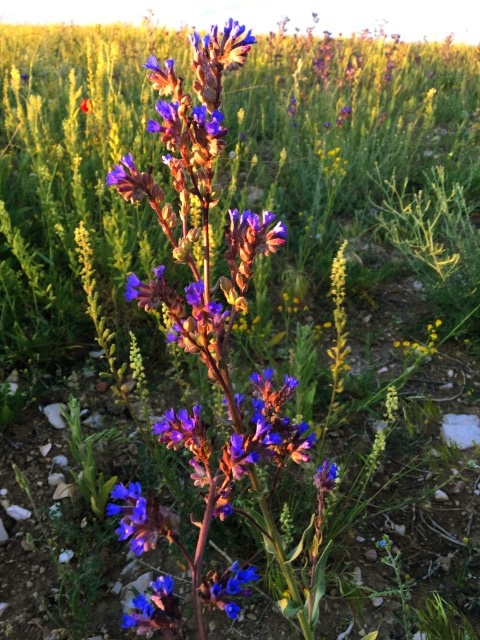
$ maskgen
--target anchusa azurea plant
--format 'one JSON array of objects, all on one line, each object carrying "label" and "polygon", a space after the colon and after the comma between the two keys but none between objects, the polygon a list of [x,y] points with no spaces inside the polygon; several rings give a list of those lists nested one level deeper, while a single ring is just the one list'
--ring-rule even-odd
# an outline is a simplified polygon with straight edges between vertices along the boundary
[{"label": "anchusa azurea plant", "polygon": [[[192,280],[181,292],[171,283],[168,264],[154,267],[151,278],[144,281],[132,272],[127,278],[125,297],[146,311],[160,310],[167,319],[167,341],[185,352],[198,357],[205,366],[212,383],[219,386],[223,396],[225,415],[221,417],[221,430],[202,419],[202,406],[198,403],[190,409],[169,409],[152,427],[154,437],[168,449],[189,451],[192,481],[204,506],[194,553],[188,550],[179,533],[180,519],[153,496],[143,496],[140,483],[116,484],[111,496],[123,504],[111,503],[107,508],[108,515],[120,517],[117,533],[121,541],[128,540],[133,553],[139,555],[155,547],[160,536],[177,546],[189,567],[192,584],[192,606],[198,640],[207,639],[206,612],[218,608],[234,620],[240,613],[239,599],[252,595],[250,585],[259,579],[256,568],[235,562],[223,572],[213,570],[203,576],[203,560],[212,522],[244,515],[259,528],[269,552],[273,553],[285,579],[287,596],[280,602],[285,615],[296,619],[305,638],[312,638],[323,588],[326,554],[319,555],[324,494],[332,489],[338,469],[326,462],[326,471],[317,471],[315,483],[321,503],[307,530],[312,530],[311,579],[306,585],[291,564],[303,551],[306,535],[291,553],[287,552],[267,499],[268,487],[263,485],[256,468],[265,464],[279,471],[292,461],[297,464],[308,463],[317,438],[307,423],[286,417],[284,406],[294,395],[299,381],[287,375],[279,383],[272,368],[252,373],[244,394],[234,392],[228,349],[236,315],[249,307],[246,299],[256,256],[276,253],[287,240],[287,228],[271,211],[229,210],[225,234],[227,274],[212,282],[210,238],[213,208],[219,203],[219,189],[214,183],[216,161],[225,146],[227,133],[221,108],[224,72],[238,70],[244,63],[256,38],[230,18],[221,33],[216,25],[202,39],[196,32],[189,36],[192,47],[193,95],[184,91],[182,79],[176,72],[173,58],[161,64],[151,55],[144,65],[154,89],[160,93],[155,106],[158,117],[147,123],[147,132],[159,136],[167,151],[162,160],[169,170],[179,202],[166,203],[164,191],[151,171],[142,172],[128,152],[108,174],[107,185],[114,187],[125,200],[135,204],[147,200],[171,245],[174,262],[189,267]],[[158,633],[169,638],[182,638],[182,620],[173,591],[173,579],[169,575],[151,583],[152,595],[136,597],[123,624],[136,629],[137,635]],[[254,516],[235,506],[236,491],[241,483],[249,483],[259,505]],[[201,243],[203,260],[200,264],[195,260],[194,243]],[[201,210],[201,225],[193,224],[192,206]]]}]

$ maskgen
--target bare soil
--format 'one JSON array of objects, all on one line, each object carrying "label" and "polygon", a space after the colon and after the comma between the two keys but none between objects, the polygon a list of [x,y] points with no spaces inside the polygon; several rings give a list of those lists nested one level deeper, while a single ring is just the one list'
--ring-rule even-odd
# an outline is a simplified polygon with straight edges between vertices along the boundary
[{"label": "bare soil", "polygon": [[[334,640],[354,622],[349,638],[356,639],[379,628],[379,640],[403,639],[406,635],[394,617],[400,615],[400,600],[394,593],[384,594],[395,587],[393,570],[382,563],[375,543],[387,532],[402,555],[403,580],[411,579],[410,602],[413,608],[420,606],[426,595],[435,591],[462,611],[474,627],[480,624],[479,510],[480,470],[465,465],[476,453],[471,449],[448,456],[440,440],[441,416],[447,413],[479,414],[480,380],[478,363],[462,342],[450,341],[414,372],[400,392],[407,420],[401,418],[368,492],[371,504],[354,525],[336,543],[331,565],[372,592],[382,593],[381,599],[342,597],[340,583],[331,572],[327,595],[321,604],[322,612],[318,638]],[[66,402],[72,393],[91,414],[98,412],[108,426],[128,422],[128,415],[116,409],[111,392],[95,374],[95,362],[88,360],[67,373],[37,376],[37,396],[5,431],[0,439],[0,485],[2,500],[34,511],[31,518],[17,522],[0,509],[0,516],[10,538],[0,547],[0,601],[9,604],[0,618],[0,637],[16,640],[67,640],[81,637],[68,607],[73,604],[80,612],[88,601],[89,581],[77,584],[78,575],[87,573],[97,581],[95,602],[85,609],[85,638],[114,639],[132,637],[120,629],[121,613],[120,596],[112,592],[117,582],[128,582],[120,573],[128,563],[125,547],[113,540],[111,524],[107,524],[104,544],[99,539],[101,529],[80,496],[60,500],[65,526],[53,526],[48,510],[55,502],[52,498],[55,488],[47,484],[54,456],[62,453],[73,464],[68,444],[69,431],[54,429],[38,407],[54,402]],[[368,370],[379,388],[406,367],[402,351],[393,347],[394,340],[407,339],[418,318],[428,318],[428,306],[410,281],[382,286],[382,295],[363,298],[351,323],[356,325],[357,339],[352,338],[351,375],[360,379]],[[256,594],[237,622],[228,621],[220,612],[211,619],[211,637],[224,640],[296,638],[295,631],[266,597]],[[328,447],[339,457],[354,448],[371,446],[375,417],[365,413],[356,424],[341,424],[330,433]],[[136,458],[135,444],[119,449],[115,443],[101,454],[109,474],[118,474],[123,482],[122,471]],[[162,546],[139,562],[127,580],[171,561],[166,548]],[[13,465],[17,465],[27,478],[35,509],[15,479]],[[94,538],[100,550],[91,568],[77,566],[88,557],[88,546]],[[68,565],[58,565],[57,559],[64,548],[76,552]],[[156,410],[164,410],[168,401],[164,394],[151,398]],[[449,500],[437,502],[432,495],[434,488],[442,488]],[[50,442],[52,448],[45,456],[39,448]],[[435,448],[439,451],[433,466],[430,451]],[[361,388],[353,386],[353,393],[361,395]],[[20,374],[20,387],[28,383]],[[93,428],[85,427],[85,433],[93,433]],[[66,482],[73,481],[66,470]]]}]

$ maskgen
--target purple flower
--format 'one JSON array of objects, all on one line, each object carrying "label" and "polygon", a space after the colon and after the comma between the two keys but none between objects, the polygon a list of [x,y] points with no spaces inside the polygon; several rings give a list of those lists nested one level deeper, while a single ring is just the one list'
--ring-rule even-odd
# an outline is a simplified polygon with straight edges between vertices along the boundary
[{"label": "purple flower", "polygon": [[153,268],[152,271],[156,277],[159,281],[163,279],[163,275],[165,270],[165,266],[164,265],[160,265],[158,266]]},{"label": "purple flower", "polygon": [[231,454],[233,459],[239,458],[244,455],[245,451],[243,447],[243,441],[244,437],[242,434],[238,434],[234,433],[230,438],[231,450]]},{"label": "purple flower", "polygon": [[193,116],[195,121],[199,124],[204,124],[207,116],[207,109],[205,105],[198,105],[192,109],[192,114]]},{"label": "purple flower", "polygon": [[127,301],[131,301],[139,296],[139,292],[138,288],[142,284],[141,280],[137,277],[135,273],[133,273],[127,276],[126,285],[124,296]]},{"label": "purple flower", "polygon": [[237,619],[241,609],[238,604],[234,603],[236,602],[232,602],[226,605],[225,604],[224,610],[228,617],[232,619]]},{"label": "purple flower", "polygon": [[167,70],[168,73],[172,73],[174,68],[174,58],[170,58],[170,59],[165,60],[164,65]]},{"label": "purple flower", "polygon": [[159,133],[163,132],[164,127],[161,126],[157,121],[153,120],[148,120],[146,128],[146,132],[151,133]]},{"label": "purple flower", "polygon": [[299,382],[299,381],[292,377],[287,375],[285,375],[284,382],[286,388],[289,392],[293,391],[294,388],[298,386]]},{"label": "purple flower", "polygon": [[200,39],[199,35],[195,32],[194,32],[188,36],[190,42],[192,46],[195,50],[198,50],[198,46],[200,41]]},{"label": "purple flower", "polygon": [[337,479],[339,470],[337,465],[326,460],[325,460],[322,465],[318,467],[315,475],[314,476],[314,484],[320,494],[331,492],[334,488],[336,479]]},{"label": "purple flower", "polygon": [[147,60],[143,65],[143,67],[150,70],[159,73],[163,72],[159,65],[158,62],[157,58],[153,55],[152,55],[147,58]]},{"label": "purple flower", "polygon": [[203,281],[199,279],[199,281],[192,283],[185,288],[186,298],[187,302],[193,307],[203,306],[204,302],[203,296],[205,287]]},{"label": "purple flower", "polygon": [[174,579],[169,574],[164,576],[159,576],[156,580],[151,582],[150,585],[151,587],[158,595],[163,596],[173,593],[174,583]]}]

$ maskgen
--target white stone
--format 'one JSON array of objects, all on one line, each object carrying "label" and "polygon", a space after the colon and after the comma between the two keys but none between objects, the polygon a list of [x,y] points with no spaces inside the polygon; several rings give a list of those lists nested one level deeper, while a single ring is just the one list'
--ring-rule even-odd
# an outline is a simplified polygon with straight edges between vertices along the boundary
[{"label": "white stone", "polygon": [[412,285],[414,290],[417,291],[422,291],[424,288],[424,286],[422,282],[417,280],[415,281],[414,281]]},{"label": "white stone", "polygon": [[30,518],[32,514],[29,510],[21,507],[17,505],[10,505],[6,510],[7,514],[16,521],[20,521],[25,520]]},{"label": "white stone", "polygon": [[69,561],[73,558],[74,554],[73,550],[67,549],[60,553],[59,557],[58,558],[58,562],[64,564],[69,563]]},{"label": "white stone", "polygon": [[111,592],[115,594],[115,595],[119,595],[123,587],[123,586],[122,582],[118,581],[113,585]]},{"label": "white stone", "polygon": [[48,443],[39,447],[40,452],[44,458],[45,457],[46,457],[51,449],[52,445],[51,443]]},{"label": "white stone", "polygon": [[122,604],[124,612],[127,613],[132,607],[132,601],[138,593],[143,594],[148,590],[150,583],[153,579],[153,573],[154,572],[150,571],[145,573],[140,576],[134,581],[126,585],[125,590],[125,595]]},{"label": "white stone", "polygon": [[53,473],[48,476],[48,484],[51,486],[57,486],[62,483],[65,483],[65,478],[64,474],[60,473]]},{"label": "white stone", "polygon": [[427,636],[425,633],[418,631],[417,631],[412,638],[412,640],[427,640]]},{"label": "white stone", "polygon": [[92,358],[96,359],[102,357],[105,353],[105,352],[102,348],[101,350],[95,351],[90,351],[88,355]]},{"label": "white stone", "polygon": [[449,498],[447,494],[443,491],[439,489],[435,491],[434,496],[435,501],[440,502],[445,502],[449,501]]},{"label": "white stone", "polygon": [[0,544],[4,543],[5,542],[9,539],[8,533],[6,531],[1,518],[0,519]]},{"label": "white stone", "polygon": [[478,416],[469,414],[445,414],[442,421],[441,434],[443,439],[447,445],[455,444],[461,450],[469,448],[480,444],[480,419]]},{"label": "white stone", "polygon": [[381,606],[384,602],[384,599],[381,597],[376,597],[371,599],[372,605],[377,608]]},{"label": "white stone", "polygon": [[91,415],[83,420],[82,423],[83,424],[96,429],[100,428],[102,423],[102,415],[97,412],[96,412]]},{"label": "white stone", "polygon": [[405,525],[402,525],[394,524],[394,529],[397,534],[401,536],[404,536],[406,532],[406,528]]},{"label": "white stone", "polygon": [[65,429],[66,425],[65,421],[62,416],[62,412],[66,407],[66,405],[62,403],[52,403],[43,407],[42,411],[47,418],[49,422],[54,428],[59,429]]},{"label": "white stone", "polygon": [[0,618],[1,618],[4,612],[7,608],[9,605],[9,604],[4,602],[0,602]]},{"label": "white stone", "polygon": [[68,466],[68,462],[67,457],[61,454],[56,456],[52,459],[52,465],[57,465],[63,468],[69,467]]},{"label": "white stone", "polygon": [[350,634],[354,627],[354,621],[351,621],[346,630],[338,635],[336,640],[346,640]]}]

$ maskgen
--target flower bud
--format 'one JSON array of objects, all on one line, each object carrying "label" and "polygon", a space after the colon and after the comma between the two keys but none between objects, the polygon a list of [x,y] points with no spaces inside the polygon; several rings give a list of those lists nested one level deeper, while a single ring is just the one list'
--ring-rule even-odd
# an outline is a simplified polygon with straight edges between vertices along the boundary
[{"label": "flower bud", "polygon": [[198,242],[201,233],[199,228],[195,226],[195,228],[190,229],[187,234],[187,238],[192,244]]}]

